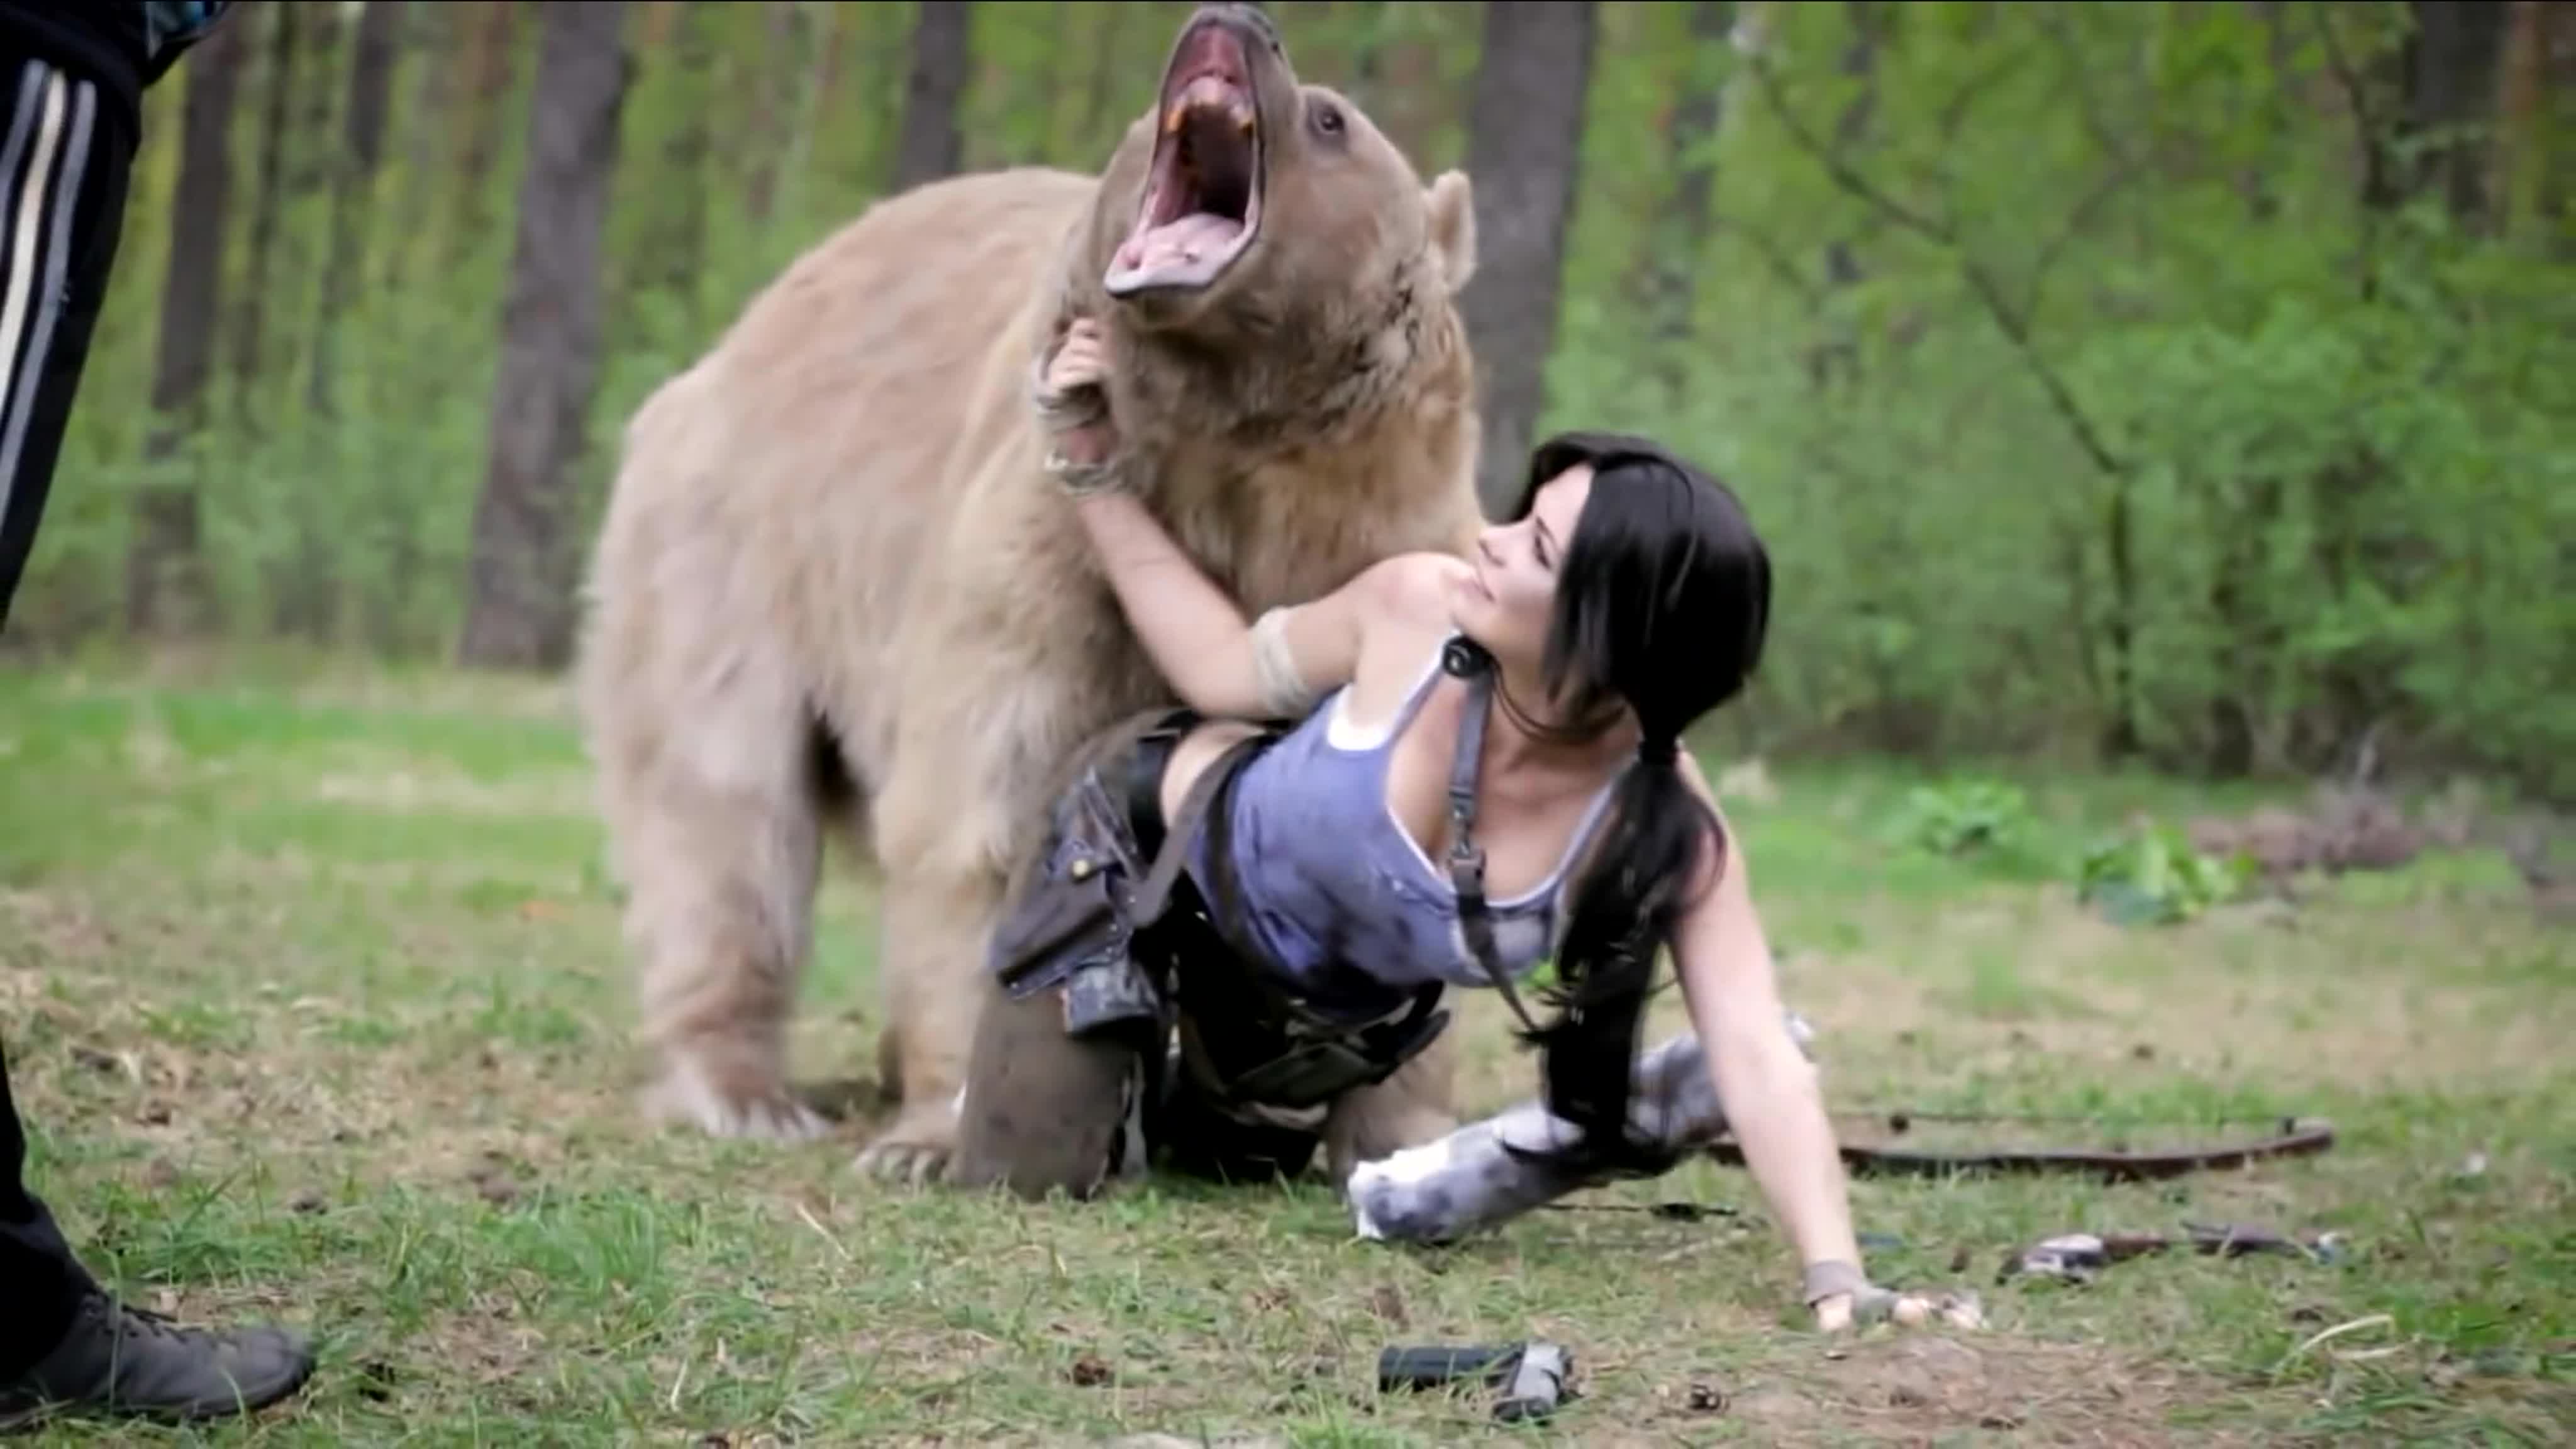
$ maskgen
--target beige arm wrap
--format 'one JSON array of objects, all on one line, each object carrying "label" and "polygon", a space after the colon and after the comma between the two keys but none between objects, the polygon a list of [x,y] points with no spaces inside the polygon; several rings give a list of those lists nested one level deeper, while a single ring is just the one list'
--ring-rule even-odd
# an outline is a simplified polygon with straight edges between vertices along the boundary
[{"label": "beige arm wrap", "polygon": [[1256,681],[1261,708],[1269,717],[1285,719],[1303,716],[1314,704],[1318,696],[1315,690],[1304,680],[1291,653],[1285,635],[1286,609],[1274,608],[1262,614],[1250,630]]}]

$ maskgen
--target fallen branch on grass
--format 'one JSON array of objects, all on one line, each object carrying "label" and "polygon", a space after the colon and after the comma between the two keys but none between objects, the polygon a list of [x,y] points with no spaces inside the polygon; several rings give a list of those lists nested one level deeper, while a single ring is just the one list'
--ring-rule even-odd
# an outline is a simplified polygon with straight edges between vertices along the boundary
[{"label": "fallen branch on grass", "polygon": [[[1355,1167],[1344,1190],[1361,1237],[1440,1244],[1482,1230],[1601,1182],[1536,1160],[1529,1154],[1563,1146],[1574,1129],[1531,1099],[1437,1139]],[[2327,1150],[2335,1138],[2331,1123],[2283,1118],[2279,1134],[2250,1142],[2145,1152],[2110,1149],[2000,1149],[1965,1152],[1919,1151],[1844,1143],[1840,1155],[1851,1174],[1933,1176],[1986,1172],[2081,1171],[2112,1181],[2150,1180]],[[1697,1037],[1685,1033],[1657,1044],[1640,1057],[1633,1075],[1631,1125],[1640,1138],[1682,1152],[1700,1152],[1725,1163],[1740,1164]],[[1995,1114],[1884,1113],[1890,1128],[1901,1135],[1917,1120],[1996,1121]],[[1793,1013],[1788,1026],[1804,1051],[1813,1032]]]}]

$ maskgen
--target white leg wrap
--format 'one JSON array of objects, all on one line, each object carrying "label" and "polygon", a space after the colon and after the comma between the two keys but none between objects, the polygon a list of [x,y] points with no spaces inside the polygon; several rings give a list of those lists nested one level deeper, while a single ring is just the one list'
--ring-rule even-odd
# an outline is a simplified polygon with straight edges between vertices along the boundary
[{"label": "white leg wrap", "polygon": [[[1441,1243],[1496,1225],[1591,1184],[1514,1155],[1506,1146],[1524,1150],[1570,1142],[1574,1129],[1533,1099],[1461,1128],[1440,1139],[1354,1167],[1344,1191],[1362,1238]],[[1705,1053],[1695,1035],[1685,1034],[1660,1042],[1641,1055],[1634,1073],[1630,1120],[1641,1136],[1682,1150],[1706,1143],[1725,1133],[1726,1120],[1712,1084]],[[1805,1020],[1792,1011],[1786,1026],[1804,1051],[1814,1035]]]}]

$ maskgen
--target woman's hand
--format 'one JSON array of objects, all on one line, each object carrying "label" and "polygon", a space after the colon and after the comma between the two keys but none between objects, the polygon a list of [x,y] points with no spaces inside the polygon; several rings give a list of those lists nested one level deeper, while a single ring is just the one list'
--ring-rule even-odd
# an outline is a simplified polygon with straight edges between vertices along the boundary
[{"label": "woman's hand", "polygon": [[1828,1335],[1849,1331],[1855,1323],[1892,1322],[1905,1327],[1919,1327],[1937,1318],[1955,1328],[1974,1329],[1983,1327],[1982,1310],[1973,1294],[1901,1294],[1866,1283],[1854,1291],[1833,1294],[1817,1300],[1813,1306],[1817,1328]]},{"label": "woman's hand", "polygon": [[1077,317],[1042,368],[1034,392],[1034,400],[1053,439],[1053,456],[1078,469],[1105,464],[1114,450],[1116,438],[1103,385],[1110,371],[1107,337],[1098,323],[1087,317]]}]

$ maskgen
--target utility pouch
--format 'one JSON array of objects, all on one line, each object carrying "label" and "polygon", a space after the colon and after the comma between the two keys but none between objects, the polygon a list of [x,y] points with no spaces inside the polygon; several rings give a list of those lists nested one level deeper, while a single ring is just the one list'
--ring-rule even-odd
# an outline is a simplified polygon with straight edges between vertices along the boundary
[{"label": "utility pouch", "polygon": [[990,943],[988,965],[1013,1000],[1061,988],[1067,1034],[1081,1036],[1111,1025],[1163,1021],[1169,1011],[1164,987],[1137,957],[1136,937],[1163,917],[1184,856],[1183,844],[1204,813],[1214,785],[1204,781],[1183,802],[1150,864],[1136,833],[1137,799],[1149,798],[1161,771],[1161,752],[1186,729],[1187,717],[1164,710],[1132,720],[1102,737],[1052,808],[1046,843],[1018,885]]},{"label": "utility pouch", "polygon": [[987,964],[1009,997],[1020,1000],[1046,990],[1063,990],[1067,1033],[1082,1036],[1106,1024],[1160,1016],[1162,995],[1133,958],[1136,917],[1137,846],[1119,796],[1104,786],[1101,769],[1084,769],[1052,809],[1049,832],[1041,851],[1019,881],[991,939]]},{"label": "utility pouch", "polygon": [[1063,984],[1066,977],[1083,965],[1117,954],[1130,934],[1114,872],[1084,856],[1060,871],[1051,869],[1035,875],[1017,899],[1015,909],[1000,922],[992,941],[990,967],[1014,1000]]}]

